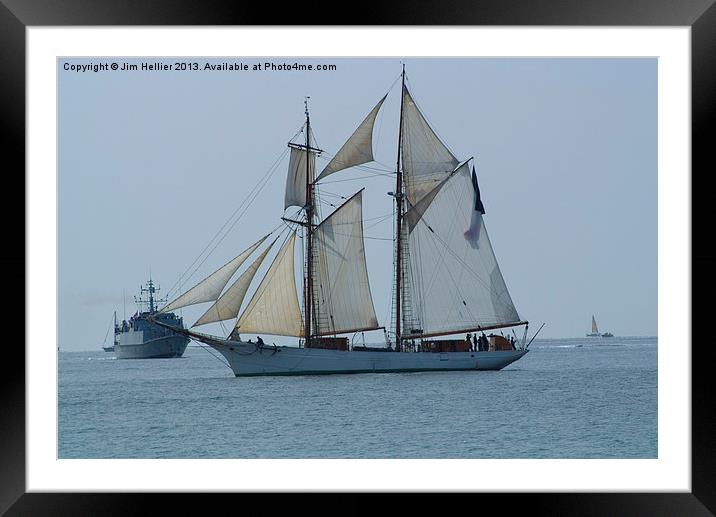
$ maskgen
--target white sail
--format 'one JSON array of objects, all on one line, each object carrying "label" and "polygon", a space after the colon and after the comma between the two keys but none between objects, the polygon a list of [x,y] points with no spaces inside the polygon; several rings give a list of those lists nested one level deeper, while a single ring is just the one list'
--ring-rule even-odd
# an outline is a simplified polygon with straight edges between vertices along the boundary
[{"label": "white sail", "polygon": [[448,178],[444,179],[433,188],[433,190],[425,194],[416,204],[411,206],[408,202],[409,209],[404,213],[403,218],[407,221],[409,232],[412,232],[414,228],[418,223],[434,199],[450,177],[449,175]]},{"label": "white sail", "polygon": [[403,115],[402,140],[403,152],[402,159],[407,200],[413,205],[417,204],[425,195],[434,189],[437,185],[454,171],[459,162],[437,136],[423,116],[406,87],[403,91]]},{"label": "white sail", "polygon": [[373,152],[372,145],[374,124],[378,113],[387,95],[386,94],[371,111],[327,165],[316,179],[317,181],[335,172],[354,166],[373,161]]},{"label": "white sail", "polygon": [[307,170],[306,161],[306,156],[309,155],[309,180],[312,184],[315,173],[315,153],[292,147],[291,149],[285,193],[285,209],[291,206],[297,206],[302,207],[306,205],[306,174]]},{"label": "white sail", "polygon": [[[464,164],[440,187],[431,202],[417,219],[409,234],[410,279],[412,319],[425,334],[454,331],[482,326],[519,322],[519,317],[506,286],[497,262],[482,218],[475,219],[475,191],[468,166]],[[479,231],[472,227],[475,223],[479,225]]]},{"label": "white sail", "polygon": [[295,231],[279,251],[276,257],[237,323],[236,328],[242,333],[262,333],[267,334],[299,337],[303,335],[303,325],[296,290],[294,267],[294,248],[296,236]]},{"label": "white sail", "polygon": [[372,299],[368,277],[363,236],[362,209],[362,190],[342,205],[328,217],[315,229],[313,242],[317,250],[317,280],[314,284],[317,301],[317,334],[345,333],[379,328]]},{"label": "white sail", "polygon": [[275,242],[274,240],[268,247],[239,277],[224,293],[201,317],[193,326],[194,327],[201,325],[235,318],[238,314],[247,291],[258,269]]},{"label": "white sail", "polygon": [[232,276],[257,247],[269,236],[267,235],[220,268],[163,308],[161,312],[167,312],[191,305],[209,301],[213,301],[217,299]]}]

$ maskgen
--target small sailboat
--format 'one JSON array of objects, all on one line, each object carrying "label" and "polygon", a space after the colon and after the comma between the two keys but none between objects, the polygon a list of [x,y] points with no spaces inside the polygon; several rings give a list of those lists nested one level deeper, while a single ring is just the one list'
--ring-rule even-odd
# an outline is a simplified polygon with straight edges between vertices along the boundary
[{"label": "small sailboat", "polygon": [[[214,302],[189,330],[168,326],[154,317],[156,324],[212,347],[221,353],[236,376],[463,370],[499,370],[528,354],[527,323],[519,317],[502,275],[487,232],[473,158],[462,160],[455,157],[428,123],[407,87],[404,66],[401,79],[395,191],[389,193],[394,210],[393,283],[390,329],[386,329],[376,317],[367,268],[363,229],[363,190],[358,190],[322,220],[318,220],[317,193],[325,177],[374,161],[372,143],[375,120],[389,92],[382,97],[317,176],[315,159],[325,153],[316,144],[306,98],[302,141],[289,141],[290,153],[283,208],[299,207],[298,216],[280,218],[286,223],[283,232],[269,240],[267,234],[160,310],[158,314],[195,304]],[[350,345],[347,335],[382,329],[386,346]],[[293,252],[299,231],[303,241],[302,305],[297,294]],[[225,337],[197,332],[192,327],[236,319],[232,331]],[[273,247],[280,248],[242,312],[241,307],[257,272]],[[491,331],[524,325],[522,341]],[[283,343],[267,345],[260,336],[255,342],[246,335],[282,335]],[[229,281],[255,251],[259,254],[226,290]]]},{"label": "small sailboat", "polygon": [[599,332],[596,321],[594,315],[592,315],[592,326],[591,333],[586,334],[587,337],[602,337],[606,338],[613,337],[613,334],[609,332],[601,333]]},{"label": "small sailboat", "polygon": [[601,335],[599,332],[594,314],[592,316],[591,333],[586,334],[587,337],[601,337]]},{"label": "small sailboat", "polygon": [[110,328],[113,328],[113,341],[111,345],[107,345],[107,339],[109,332],[109,327],[104,339],[102,348],[106,352],[115,352],[115,347],[117,343],[118,325],[116,315],[116,310],[113,316],[113,325],[111,324]]}]

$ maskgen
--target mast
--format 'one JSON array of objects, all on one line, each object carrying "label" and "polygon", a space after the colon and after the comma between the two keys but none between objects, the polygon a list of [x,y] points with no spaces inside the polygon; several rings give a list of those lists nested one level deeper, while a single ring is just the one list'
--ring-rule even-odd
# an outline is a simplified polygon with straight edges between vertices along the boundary
[{"label": "mast", "polygon": [[397,234],[396,245],[396,254],[395,273],[396,283],[395,336],[396,350],[399,351],[401,346],[401,307],[402,293],[401,289],[402,265],[402,229],[403,207],[403,181],[401,167],[402,137],[403,121],[404,96],[405,80],[405,66],[403,63],[401,78],[401,100],[397,158],[396,171],[397,172],[395,197],[396,203],[396,230]]},{"label": "mast", "polygon": [[311,334],[311,317],[313,281],[312,283],[313,255],[312,236],[313,230],[312,226],[314,210],[313,201],[313,187],[310,176],[310,118],[308,108],[308,96],[304,101],[305,105],[306,125],[306,216],[306,253],[307,261],[305,285],[304,306],[305,315],[304,326],[304,335],[305,341],[304,346],[308,347]]}]

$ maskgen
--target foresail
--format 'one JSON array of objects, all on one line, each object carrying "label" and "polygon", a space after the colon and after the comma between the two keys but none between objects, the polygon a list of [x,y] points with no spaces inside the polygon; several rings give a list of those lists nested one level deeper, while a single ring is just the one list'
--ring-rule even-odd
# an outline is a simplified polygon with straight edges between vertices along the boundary
[{"label": "foresail", "polygon": [[403,111],[402,144],[403,148],[402,159],[407,199],[413,205],[417,204],[427,194],[454,171],[459,162],[437,136],[423,116],[406,87],[403,89]]},{"label": "foresail", "polygon": [[312,183],[315,175],[315,153],[306,151],[305,149],[299,149],[292,147],[291,149],[285,193],[285,209],[291,206],[297,206],[302,207],[306,205],[306,176],[307,170],[306,159],[308,154],[309,164],[309,179]]},{"label": "foresail", "polygon": [[322,222],[314,232],[314,244],[317,250],[317,286],[314,282],[317,299],[316,308],[317,334],[327,334],[352,332],[379,328],[375,312],[368,278],[363,235],[362,208],[362,190],[342,205]]},{"label": "foresail", "polygon": [[254,244],[213,273],[163,308],[161,312],[167,312],[191,305],[216,300],[219,296],[231,277],[251,254],[261,245],[268,236],[267,235]]},{"label": "foresail", "polygon": [[316,179],[317,181],[335,172],[354,166],[373,161],[373,152],[372,145],[374,124],[379,111],[388,94],[385,95],[371,111],[327,165]]},{"label": "foresail", "polygon": [[227,320],[237,317],[242,303],[249,287],[258,269],[275,242],[274,240],[268,247],[239,277],[226,291],[201,317],[193,326],[193,327],[214,322]]},{"label": "foresail", "polygon": [[493,251],[481,214],[475,207],[475,191],[469,169],[465,163],[442,185],[409,233],[410,265],[409,284],[412,314],[411,327],[418,328],[424,333],[450,332],[461,329],[520,322],[519,317],[506,286]]},{"label": "foresail", "polygon": [[302,319],[296,291],[294,264],[294,250],[296,235],[294,231],[278,253],[276,257],[237,323],[236,328],[242,333],[259,333],[276,335],[301,337],[303,333]]}]

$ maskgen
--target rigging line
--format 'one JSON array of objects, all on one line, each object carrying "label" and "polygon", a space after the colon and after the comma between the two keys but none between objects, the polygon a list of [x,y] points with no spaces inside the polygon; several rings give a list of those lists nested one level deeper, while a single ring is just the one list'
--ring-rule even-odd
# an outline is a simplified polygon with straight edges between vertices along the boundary
[{"label": "rigging line", "polygon": [[337,180],[323,181],[321,182],[326,184],[343,182],[360,180],[363,179],[373,179],[384,176],[387,177],[392,175],[388,174],[381,174],[375,173],[370,175],[353,178],[346,178]]},{"label": "rigging line", "polygon": [[[237,208],[212,238],[188,268],[184,272],[179,279],[170,289],[167,293],[167,296],[176,289],[183,283],[187,282],[198,270],[208,258],[211,254],[228,235],[233,228],[243,216],[261,191],[264,189],[270,179],[277,169],[278,165],[288,152],[288,147],[274,162],[266,173],[251,190]],[[232,224],[226,230],[220,239],[216,243],[196,267],[194,266],[231,221],[243,207],[243,210]],[[194,267],[193,271],[189,274],[189,270]]]},{"label": "rigging line", "polygon": [[[228,367],[230,367],[229,362],[224,359],[218,356],[213,352],[209,349],[211,348],[202,344],[196,344],[197,347],[206,351],[224,365]],[[195,343],[199,343],[199,341],[192,339]]]},{"label": "rigging line", "polygon": [[[387,165],[374,159],[371,161],[383,166],[383,168],[373,167],[363,164],[354,165],[344,168],[347,169],[354,168],[369,171],[378,171],[384,173],[391,173],[395,174],[395,171],[393,170]],[[328,157],[333,157],[334,155],[327,151],[323,151],[321,158],[322,159],[324,158],[323,153]],[[326,183],[326,181],[321,180],[321,184]],[[326,162],[330,162],[330,160],[326,160]],[[347,163],[346,161],[341,163]]]},{"label": "rigging line", "polygon": [[368,171],[378,171],[375,175],[386,175],[395,174],[395,171],[390,168],[390,167],[386,165],[381,163],[381,165],[385,168],[371,167],[363,164],[354,166],[355,168]]},{"label": "rigging line", "polygon": [[383,222],[389,218],[390,218],[392,214],[388,214],[379,218],[364,219],[363,222],[374,220],[376,221],[373,224],[366,226],[365,229],[371,228]]},{"label": "rigging line", "polygon": [[343,199],[347,199],[346,197],[339,194],[334,193],[323,190],[321,192],[322,195],[332,197]]},{"label": "rigging line", "polygon": [[[198,269],[208,258],[213,252],[228,235],[233,228],[239,221],[248,210],[248,209],[256,198],[267,184],[270,178],[277,168],[278,167],[274,167],[273,172],[266,177],[266,181],[258,188],[252,196],[248,204],[244,208],[242,212],[239,215],[229,227],[224,234],[224,236],[219,239],[214,246],[209,252],[205,258],[197,266],[192,274],[193,275]],[[276,162],[276,166],[279,161]]]}]

